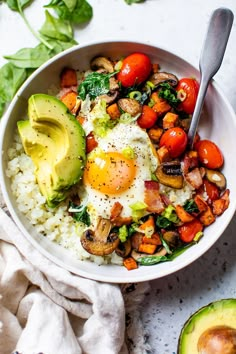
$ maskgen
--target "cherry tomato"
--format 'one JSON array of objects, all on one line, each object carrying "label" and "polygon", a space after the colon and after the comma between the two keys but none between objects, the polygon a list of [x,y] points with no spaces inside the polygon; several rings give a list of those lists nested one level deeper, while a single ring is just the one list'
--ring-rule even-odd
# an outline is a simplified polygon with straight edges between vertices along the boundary
[{"label": "cherry tomato", "polygon": [[206,167],[212,169],[216,169],[221,168],[224,162],[224,159],[222,153],[218,147],[215,143],[209,140],[200,140],[200,141],[196,143],[195,147],[198,153],[198,157],[201,163]]},{"label": "cherry tomato", "polygon": [[140,127],[144,129],[147,129],[152,127],[155,123],[158,117],[157,111],[156,113],[152,108],[147,105],[143,105],[142,112],[141,116],[137,119],[137,122]]},{"label": "cherry tomato", "polygon": [[203,224],[197,219],[194,219],[193,221],[186,223],[178,227],[178,231],[180,236],[180,238],[183,242],[188,243],[192,241],[198,232],[202,232],[203,228]]},{"label": "cherry tomato", "polygon": [[218,188],[215,184],[210,182],[206,179],[203,179],[203,186],[204,190],[206,193],[208,197],[208,202],[210,202],[210,203],[215,200],[220,198],[220,192]]},{"label": "cherry tomato", "polygon": [[125,58],[122,63],[121,69],[117,75],[117,79],[121,82],[122,86],[127,87],[133,86],[133,85],[142,83],[143,82],[148,78],[152,69],[152,65],[150,60],[148,56],[142,53],[133,53]]},{"label": "cherry tomato", "polygon": [[176,90],[180,92],[180,96],[182,91],[184,100],[180,103],[178,107],[182,110],[189,114],[192,114],[194,110],[198,93],[199,89],[199,85],[197,81],[195,79],[191,78],[184,78],[180,79],[177,86],[176,85]]},{"label": "cherry tomato", "polygon": [[187,144],[188,138],[187,140],[187,135],[183,129],[179,127],[175,127],[169,129],[162,134],[160,141],[160,147],[165,146],[168,150],[172,158],[175,158],[179,156],[185,151]]}]

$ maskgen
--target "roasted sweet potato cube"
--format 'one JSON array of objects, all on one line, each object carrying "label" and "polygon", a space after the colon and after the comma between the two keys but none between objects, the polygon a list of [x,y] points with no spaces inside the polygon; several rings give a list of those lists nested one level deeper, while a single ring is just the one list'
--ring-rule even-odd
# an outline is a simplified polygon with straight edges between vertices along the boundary
[{"label": "roasted sweet potato cube", "polygon": [[174,127],[178,125],[179,116],[178,115],[171,112],[167,112],[164,117],[163,120],[163,129],[169,129]]},{"label": "roasted sweet potato cube", "polygon": [[164,146],[160,147],[157,151],[157,154],[159,162],[161,163],[170,161],[171,159],[168,149],[166,146]]},{"label": "roasted sweet potato cube", "polygon": [[159,127],[155,127],[151,128],[148,132],[148,134],[150,138],[154,143],[158,143],[162,134],[163,134],[163,129]]},{"label": "roasted sweet potato cube", "polygon": [[64,68],[61,73],[60,78],[60,86],[63,88],[74,86],[78,85],[77,84],[77,78],[76,71],[74,69],[70,68]]},{"label": "roasted sweet potato cube", "polygon": [[206,210],[202,212],[199,218],[203,225],[206,226],[207,226],[213,223],[214,221],[215,223],[215,215],[214,215],[210,206],[208,206]]}]

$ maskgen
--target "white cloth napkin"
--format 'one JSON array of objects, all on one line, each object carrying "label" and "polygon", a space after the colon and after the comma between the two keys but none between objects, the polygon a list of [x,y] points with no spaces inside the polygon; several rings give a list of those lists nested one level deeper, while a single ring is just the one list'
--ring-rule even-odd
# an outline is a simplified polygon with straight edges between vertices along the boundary
[{"label": "white cloth napkin", "polygon": [[146,336],[139,315],[139,307],[149,287],[148,283],[116,285],[98,282],[77,276],[57,266],[38,252],[23,236],[4,208],[0,192],[0,292],[1,296],[0,303],[0,354],[9,354],[16,351],[22,354],[36,354],[40,353],[47,354],[124,354],[128,353],[139,354],[144,354],[150,349],[145,340]]}]

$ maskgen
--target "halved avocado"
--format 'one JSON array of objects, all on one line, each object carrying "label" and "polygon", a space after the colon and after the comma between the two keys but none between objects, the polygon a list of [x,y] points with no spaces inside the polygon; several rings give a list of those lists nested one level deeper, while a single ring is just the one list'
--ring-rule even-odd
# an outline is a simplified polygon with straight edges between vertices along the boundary
[{"label": "halved avocado", "polygon": [[54,97],[44,94],[35,94],[30,97],[28,103],[28,112],[29,120],[17,122],[18,129],[26,154],[32,158],[35,168],[35,173],[41,193],[46,197],[47,203],[50,207],[54,207],[67,197],[68,189],[73,185],[77,183],[82,176],[85,162],[85,134],[80,124],[61,101]]},{"label": "halved avocado", "polygon": [[224,299],[209,304],[206,306],[200,309],[189,318],[182,329],[179,339],[178,348],[178,354],[236,354],[236,299]]}]

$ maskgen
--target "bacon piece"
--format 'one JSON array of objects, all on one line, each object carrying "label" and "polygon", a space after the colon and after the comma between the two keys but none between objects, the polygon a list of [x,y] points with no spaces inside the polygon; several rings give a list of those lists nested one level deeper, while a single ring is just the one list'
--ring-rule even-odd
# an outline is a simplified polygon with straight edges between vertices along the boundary
[{"label": "bacon piece", "polygon": [[110,219],[113,225],[119,227],[123,225],[129,225],[132,221],[132,217],[124,217],[120,216],[121,212],[122,212],[123,208],[122,204],[118,202],[115,202],[111,209],[111,214]]},{"label": "bacon piece", "polygon": [[159,214],[164,211],[165,207],[165,206],[162,200],[161,196],[159,192],[159,183],[155,181],[145,181],[145,188],[144,197],[144,201],[147,205],[147,211],[157,213]]},{"label": "bacon piece", "polygon": [[133,221],[132,217],[123,217],[119,216],[115,218],[112,222],[113,226],[115,226],[119,227],[124,225],[128,225],[131,224],[132,220]]},{"label": "bacon piece", "polygon": [[119,217],[123,209],[123,207],[121,203],[117,202],[115,202],[112,207],[111,210],[110,215],[111,213],[110,220],[112,221],[116,219],[118,217]]},{"label": "bacon piece", "polygon": [[200,170],[199,168],[194,168],[192,171],[188,172],[185,176],[186,181],[195,189],[196,189],[200,188],[203,183],[203,181]]},{"label": "bacon piece", "polygon": [[198,155],[196,151],[192,150],[190,151],[185,153],[183,160],[181,163],[182,170],[183,174],[186,174],[191,170],[197,167],[198,167],[199,163],[198,162]]}]

